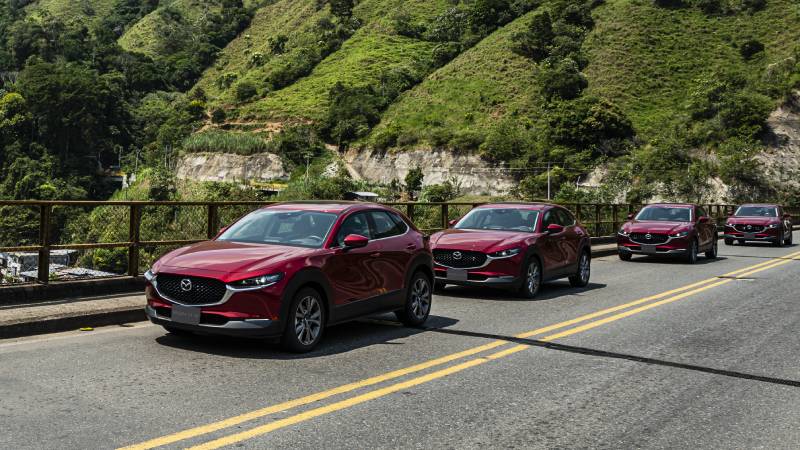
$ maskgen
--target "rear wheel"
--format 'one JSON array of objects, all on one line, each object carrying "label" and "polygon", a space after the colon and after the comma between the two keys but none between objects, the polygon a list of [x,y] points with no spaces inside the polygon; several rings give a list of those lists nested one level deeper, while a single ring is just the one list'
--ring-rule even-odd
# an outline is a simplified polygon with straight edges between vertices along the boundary
[{"label": "rear wheel", "polygon": [[711,259],[715,259],[717,258],[718,250],[718,240],[715,238],[712,244],[712,247],[707,251],[705,253],[706,258]]},{"label": "rear wheel", "polygon": [[403,309],[395,312],[396,316],[401,323],[408,326],[418,326],[423,324],[428,318],[430,311],[432,299],[432,292],[430,280],[423,272],[416,272],[412,278],[409,288],[407,289],[405,305]]},{"label": "rear wheel", "polygon": [[632,253],[630,252],[619,252],[618,255],[620,260],[625,261],[630,261],[632,258]]},{"label": "rear wheel", "polygon": [[692,264],[696,263],[697,259],[698,247],[697,239],[693,239],[690,243],[689,248],[688,246],[687,253],[685,259],[688,264]]},{"label": "rear wheel", "polygon": [[325,312],[320,294],[313,288],[304,288],[297,293],[289,308],[287,322],[282,341],[283,346],[288,350],[299,353],[311,351],[322,339],[325,321]]},{"label": "rear wheel", "polygon": [[538,259],[533,256],[527,263],[523,271],[523,278],[519,293],[525,298],[532,299],[538,294],[542,280],[542,271],[540,263]]},{"label": "rear wheel", "polygon": [[591,266],[591,260],[588,251],[583,251],[579,259],[577,273],[569,278],[570,285],[574,287],[583,287],[587,286],[590,278]]},{"label": "rear wheel", "polygon": [[734,240],[730,238],[725,238],[724,241],[725,245],[732,246],[734,244]]}]

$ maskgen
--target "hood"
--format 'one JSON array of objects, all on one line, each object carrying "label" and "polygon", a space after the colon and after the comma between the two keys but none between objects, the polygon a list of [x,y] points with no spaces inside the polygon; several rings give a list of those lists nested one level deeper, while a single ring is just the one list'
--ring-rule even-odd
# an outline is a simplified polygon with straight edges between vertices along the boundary
[{"label": "hood", "polygon": [[154,267],[155,272],[167,272],[176,271],[180,273],[222,277],[226,274],[234,274],[245,275],[251,273],[255,276],[262,274],[274,266],[282,266],[288,260],[293,258],[309,256],[320,250],[312,248],[266,244],[255,244],[225,241],[206,241],[178,249],[160,258]]},{"label": "hood", "polygon": [[450,229],[432,235],[430,240],[432,249],[453,249],[474,251],[478,251],[486,253],[511,247],[521,244],[527,239],[538,237],[538,234],[509,231],[470,230]]},{"label": "hood", "polygon": [[729,217],[726,222],[732,224],[741,224],[762,225],[766,225],[774,223],[778,223],[782,220],[777,217],[746,217]]},{"label": "hood", "polygon": [[628,233],[646,233],[669,234],[690,228],[692,224],[688,222],[658,221],[641,221],[635,220],[627,223],[625,228]]}]

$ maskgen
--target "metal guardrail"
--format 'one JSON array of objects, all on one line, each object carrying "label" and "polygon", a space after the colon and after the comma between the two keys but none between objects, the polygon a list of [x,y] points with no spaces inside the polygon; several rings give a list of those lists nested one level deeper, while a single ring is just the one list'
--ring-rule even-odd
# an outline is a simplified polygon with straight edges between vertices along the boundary
[{"label": "metal guardrail", "polygon": [[[99,249],[127,249],[127,269],[116,275],[138,276],[141,272],[141,249],[148,248],[182,246],[213,238],[221,228],[247,212],[276,202],[236,201],[227,202],[129,201],[0,201],[0,213],[5,208],[24,208],[33,223],[38,217],[38,236],[32,236],[32,230],[28,230],[28,235],[21,234],[19,245],[0,246],[0,252],[38,252],[37,281],[43,284],[50,283],[50,257],[53,250],[89,251]],[[104,207],[117,210],[116,215],[108,217],[110,227],[117,232],[114,239],[104,242],[61,242],[70,233],[54,229],[53,213],[58,212],[63,218],[71,207],[87,214]],[[455,202],[437,203],[415,202],[388,202],[382,203],[402,211],[426,233],[447,228],[450,220],[458,219],[480,203]],[[596,236],[611,236],[626,219],[627,215],[641,208],[644,204],[562,203]],[[733,212],[735,205],[711,204],[704,205],[709,215],[719,220],[726,217]],[[151,223],[159,208],[167,208],[173,223]],[[800,212],[800,207],[787,211],[796,216]],[[143,226],[143,217],[150,220],[147,226]],[[124,210],[124,218],[120,217],[119,209]]]}]

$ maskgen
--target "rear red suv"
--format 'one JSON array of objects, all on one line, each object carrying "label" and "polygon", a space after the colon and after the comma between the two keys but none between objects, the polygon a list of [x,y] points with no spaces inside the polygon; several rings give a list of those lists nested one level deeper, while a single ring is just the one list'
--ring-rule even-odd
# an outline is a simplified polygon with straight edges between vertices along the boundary
[{"label": "rear red suv", "polygon": [[584,287],[589,283],[591,254],[589,233],[568,210],[556,205],[535,203],[501,203],[482,206],[474,209],[452,225],[451,229],[436,233],[431,237],[437,288],[444,288],[447,284],[473,286],[511,287],[517,289],[524,297],[531,298],[535,297],[544,281],[568,277],[571,284],[577,287]]},{"label": "rear red suv", "polygon": [[426,322],[431,308],[433,275],[431,253],[426,239],[402,214],[393,209],[373,204],[340,202],[317,202],[313,203],[284,203],[263,208],[245,216],[223,231],[213,240],[178,249],[160,258],[146,274],[146,312],[151,321],[172,332],[193,332],[270,338],[279,337],[287,348],[294,351],[309,351],[319,343],[327,326],[375,313],[393,311],[403,323],[416,326]]},{"label": "rear red suv", "polygon": [[690,204],[653,204],[645,207],[637,214],[629,216],[630,220],[623,224],[618,233],[618,253],[621,260],[629,261],[633,254],[658,255],[672,255],[683,257],[688,263],[696,263],[698,252],[705,252],[706,258],[716,258],[718,245],[717,240],[717,228],[715,223],[701,206]]},{"label": "rear red suv", "polygon": [[754,241],[769,242],[776,246],[792,244],[792,226],[791,217],[780,205],[772,204],[746,204],[738,207],[734,214],[726,220],[724,235],[725,245],[733,245],[734,241],[742,244],[748,241]]}]

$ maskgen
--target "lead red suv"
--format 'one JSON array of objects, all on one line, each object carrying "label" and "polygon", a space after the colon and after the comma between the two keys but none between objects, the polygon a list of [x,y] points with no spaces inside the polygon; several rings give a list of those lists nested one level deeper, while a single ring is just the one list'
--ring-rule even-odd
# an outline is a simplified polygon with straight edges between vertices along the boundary
[{"label": "lead red suv", "polygon": [[772,204],[746,204],[738,207],[735,213],[726,221],[724,235],[725,245],[733,245],[735,239],[740,244],[750,241],[770,242],[777,247],[783,244],[792,245],[792,228],[791,217],[780,205]]},{"label": "lead red suv", "polygon": [[705,252],[706,258],[716,258],[718,245],[717,240],[717,228],[715,223],[701,206],[690,204],[654,204],[644,207],[638,214],[629,216],[630,220],[623,224],[618,233],[618,253],[621,260],[629,261],[633,254],[658,255],[673,255],[682,257],[689,263],[696,263],[698,252]]},{"label": "lead red suv", "polygon": [[427,241],[408,219],[396,210],[373,204],[338,202],[286,203],[263,208],[245,216],[223,231],[215,239],[178,249],[160,258],[146,274],[146,312],[151,321],[172,332],[193,332],[258,337],[280,337],[287,348],[297,352],[309,351],[319,343],[327,326],[375,313],[393,311],[403,323],[416,326],[427,321],[431,306],[433,277],[431,252]]},{"label": "lead red suv", "polygon": [[500,203],[481,206],[472,210],[461,219],[453,223],[451,229],[436,233],[431,237],[437,288],[444,288],[447,284],[473,286],[512,287],[517,289],[525,298],[535,298],[543,281],[568,277],[571,284],[577,287],[584,287],[589,283],[591,254],[589,233],[568,210],[556,205],[535,203],[515,204]]}]

